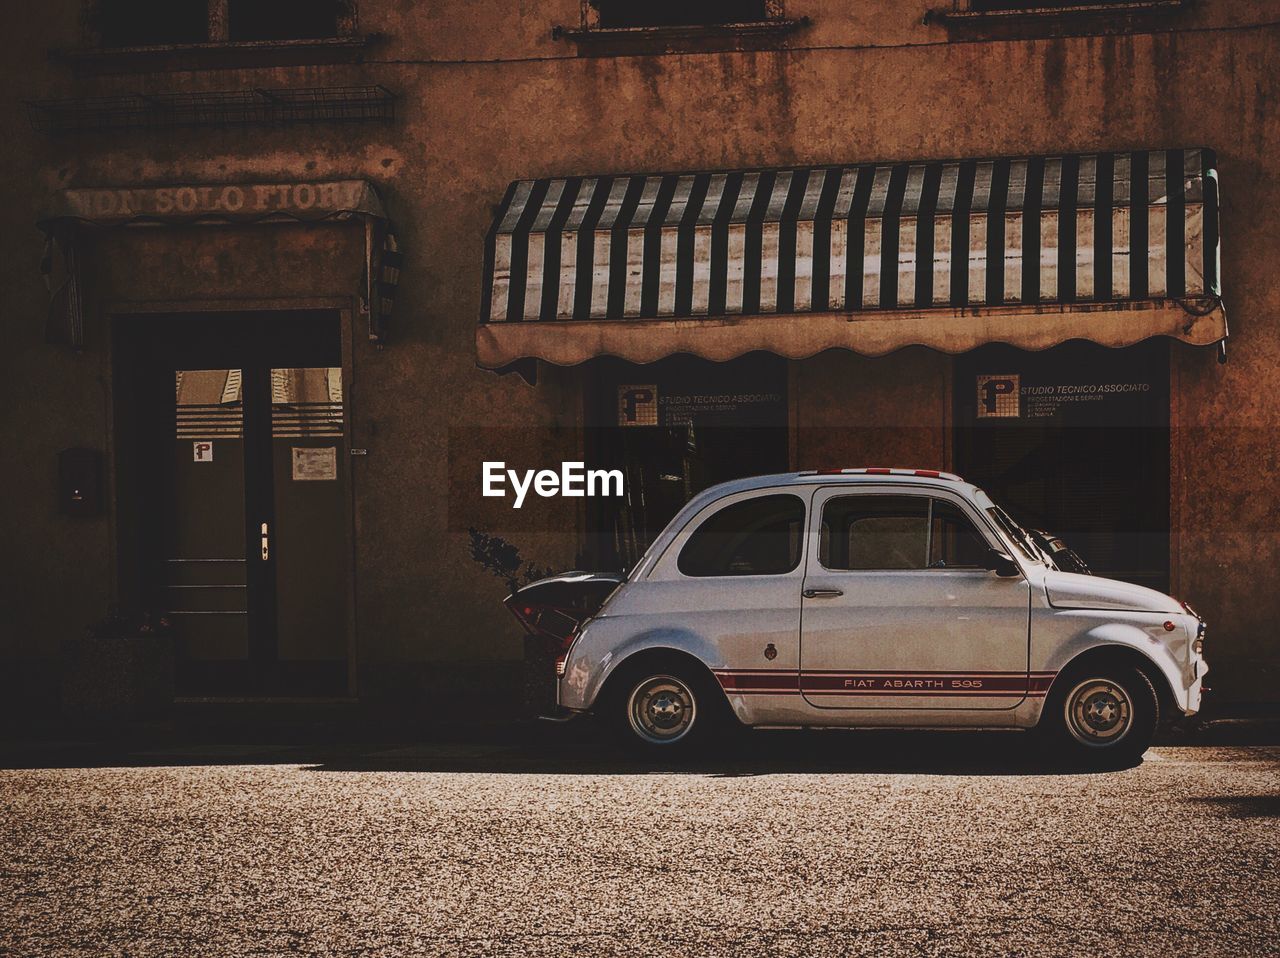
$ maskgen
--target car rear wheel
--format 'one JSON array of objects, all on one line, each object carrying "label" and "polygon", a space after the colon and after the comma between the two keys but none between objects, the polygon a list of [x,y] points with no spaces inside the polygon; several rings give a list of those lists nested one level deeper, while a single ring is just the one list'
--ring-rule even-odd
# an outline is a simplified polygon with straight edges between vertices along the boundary
[{"label": "car rear wheel", "polygon": [[620,692],[610,708],[615,729],[626,743],[640,751],[655,754],[673,755],[693,751],[714,737],[724,707],[723,696],[709,686],[709,682],[692,674],[692,670],[664,667],[659,665],[620,676],[616,687]]},{"label": "car rear wheel", "polygon": [[1150,745],[1159,720],[1158,698],[1150,679],[1138,669],[1089,669],[1085,668],[1060,677],[1048,701],[1042,720],[1052,723],[1049,730],[1061,750],[1075,759],[1103,764],[1123,765],[1137,762]]}]

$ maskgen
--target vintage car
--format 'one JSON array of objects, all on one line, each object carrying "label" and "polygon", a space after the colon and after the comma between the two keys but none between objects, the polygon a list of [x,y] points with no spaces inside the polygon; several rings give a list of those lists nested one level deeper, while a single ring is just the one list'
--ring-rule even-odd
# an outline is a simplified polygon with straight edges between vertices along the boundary
[{"label": "vintage car", "polygon": [[953,475],[930,470],[859,468],[754,477],[717,485],[698,494],[677,514],[626,578],[573,573],[532,585],[507,599],[525,625],[559,643],[557,700],[562,714],[595,711],[635,744],[650,750],[684,751],[736,722],[752,727],[898,727],[1039,729],[1053,744],[1079,756],[1125,762],[1141,757],[1161,720],[1198,712],[1206,665],[1202,656],[1205,622],[1184,603],[1147,587],[1059,570],[1033,538],[978,488]]}]

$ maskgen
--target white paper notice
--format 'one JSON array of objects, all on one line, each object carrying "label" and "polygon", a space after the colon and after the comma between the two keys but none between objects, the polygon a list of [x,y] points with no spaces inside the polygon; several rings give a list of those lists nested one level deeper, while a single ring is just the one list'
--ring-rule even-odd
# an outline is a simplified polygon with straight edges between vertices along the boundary
[{"label": "white paper notice", "polygon": [[292,479],[296,481],[320,481],[337,479],[337,464],[336,447],[292,447]]}]

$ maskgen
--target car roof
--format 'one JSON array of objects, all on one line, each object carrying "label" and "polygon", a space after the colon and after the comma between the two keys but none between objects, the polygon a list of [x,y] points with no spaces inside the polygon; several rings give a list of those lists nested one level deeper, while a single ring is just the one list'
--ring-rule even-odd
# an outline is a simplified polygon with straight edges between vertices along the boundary
[{"label": "car roof", "polygon": [[933,470],[874,467],[859,467],[846,469],[812,470],[762,475],[733,480],[710,487],[697,495],[694,500],[718,499],[732,494],[760,489],[790,486],[837,485],[899,485],[916,487],[925,486],[956,491],[971,497],[982,490],[954,474]]}]

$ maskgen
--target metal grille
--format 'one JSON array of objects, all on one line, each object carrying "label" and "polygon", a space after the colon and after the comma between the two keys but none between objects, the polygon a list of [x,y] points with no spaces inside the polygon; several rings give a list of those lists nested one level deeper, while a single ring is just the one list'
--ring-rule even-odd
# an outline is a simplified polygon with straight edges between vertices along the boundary
[{"label": "metal grille", "polygon": [[26,101],[28,118],[36,131],[47,135],[175,128],[184,127],[275,126],[323,122],[393,122],[395,118],[395,95],[381,86],[286,89],[260,89],[195,93],[128,94],[103,97]]}]

